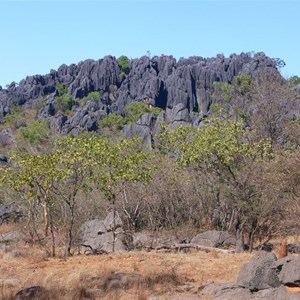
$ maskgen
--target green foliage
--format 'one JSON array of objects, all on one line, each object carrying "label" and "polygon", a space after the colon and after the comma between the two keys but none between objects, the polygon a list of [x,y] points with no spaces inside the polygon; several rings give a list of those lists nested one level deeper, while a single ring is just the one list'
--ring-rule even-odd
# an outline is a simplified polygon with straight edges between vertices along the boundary
[{"label": "green foliage", "polygon": [[68,93],[68,85],[63,83],[57,83],[55,87],[56,92],[59,97],[60,97]]},{"label": "green foliage", "polygon": [[25,127],[20,128],[18,131],[16,138],[18,142],[23,142],[35,145],[40,144],[46,141],[49,137],[50,136],[49,123],[48,121],[33,121],[30,123]]},{"label": "green foliage", "polygon": [[26,118],[24,110],[23,111],[22,107],[16,106],[12,106],[11,109],[11,113],[5,115],[4,120],[4,125],[11,128],[15,130],[21,127],[26,125]]},{"label": "green foliage", "polygon": [[73,104],[73,100],[71,96],[67,95],[63,97],[58,97],[56,98],[57,100],[58,105],[59,109],[63,111],[63,112],[70,111],[72,109],[74,102]]},{"label": "green foliage", "polygon": [[156,107],[150,107],[146,104],[142,102],[133,102],[126,106],[125,110],[126,114],[126,118],[128,123],[137,122],[138,120],[143,114],[148,113],[152,113],[156,116],[158,116],[161,110],[160,108]]},{"label": "green foliage", "polygon": [[120,72],[119,76],[121,79],[125,78],[126,74],[123,70],[122,72]]},{"label": "green foliage", "polygon": [[99,102],[101,97],[102,97],[102,91],[92,91],[94,92],[90,92],[87,96],[83,98],[78,100],[78,102],[80,105],[84,104],[89,101],[91,100],[95,100],[95,101]]},{"label": "green foliage", "polygon": [[126,74],[129,70],[129,60],[127,56],[124,55],[120,56],[117,60],[119,65]]},{"label": "green foliage", "polygon": [[98,123],[99,127],[102,128],[108,128],[113,131],[118,131],[122,129],[126,122],[126,119],[120,115],[112,114],[110,114],[106,116],[101,118]]},{"label": "green foliage", "polygon": [[248,94],[251,90],[252,84],[252,80],[250,75],[246,74],[240,74],[235,77],[235,80],[238,87],[238,91],[243,95],[244,95]]},{"label": "green foliage", "polygon": [[296,86],[296,85],[300,84],[300,77],[298,76],[293,76],[288,79],[288,83],[292,86]]}]

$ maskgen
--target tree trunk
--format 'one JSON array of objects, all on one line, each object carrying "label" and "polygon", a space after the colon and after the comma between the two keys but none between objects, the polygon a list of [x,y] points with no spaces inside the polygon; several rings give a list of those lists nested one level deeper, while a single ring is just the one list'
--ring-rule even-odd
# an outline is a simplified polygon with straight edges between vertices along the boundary
[{"label": "tree trunk", "polygon": [[44,213],[44,234],[46,238],[49,234],[49,206],[46,200],[43,205]]},{"label": "tree trunk", "polygon": [[49,214],[50,230],[51,234],[52,248],[52,256],[55,257],[56,255],[56,251],[55,236],[53,220],[52,215],[51,209],[49,206]]},{"label": "tree trunk", "polygon": [[235,224],[236,238],[236,247],[235,251],[236,253],[240,253],[244,252],[244,247],[243,232],[243,228],[244,222],[241,223],[240,218],[237,216]]}]

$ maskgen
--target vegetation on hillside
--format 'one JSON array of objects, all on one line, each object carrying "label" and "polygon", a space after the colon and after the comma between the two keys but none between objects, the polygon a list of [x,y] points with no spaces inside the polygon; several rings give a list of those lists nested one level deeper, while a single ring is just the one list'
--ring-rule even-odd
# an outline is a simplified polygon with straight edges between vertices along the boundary
[{"label": "vegetation on hillside", "polygon": [[[76,243],[76,232],[83,221],[99,216],[110,206],[122,215],[128,230],[150,230],[154,232],[161,229],[174,230],[185,227],[191,231],[195,228],[199,231],[210,229],[226,230],[236,234],[238,242],[237,251],[242,251],[247,247],[261,246],[275,234],[291,234],[296,232],[299,215],[300,159],[300,127],[298,107],[299,97],[293,88],[298,82],[298,77],[285,81],[278,74],[261,73],[255,82],[248,74],[238,75],[232,83],[214,83],[213,102],[210,108],[210,114],[199,128],[180,126],[172,131],[162,124],[162,131],[154,136],[155,148],[151,153],[146,152],[138,139],[121,140],[104,138],[95,133],[73,137],[69,136],[57,138],[51,137],[48,122],[30,122],[21,127],[18,122],[24,118],[20,110],[6,117],[5,126],[16,127],[18,146],[10,156],[10,164],[0,166],[1,170],[0,177],[1,187],[8,192],[5,201],[9,202],[18,195],[19,204],[26,211],[25,218],[32,241],[40,241],[50,235],[53,256],[57,245],[56,232],[63,231],[65,238],[63,242],[69,254]],[[144,113],[152,113],[157,116],[160,110],[139,101],[127,105],[124,116],[112,114],[101,118],[98,123],[101,130],[107,128],[115,135],[126,124],[137,121]],[[63,111],[70,111],[74,102],[68,94],[68,86],[59,83],[56,87],[58,108]],[[102,92],[95,91],[80,101],[99,100]],[[118,62],[123,71],[127,70],[128,60],[123,57]]]}]

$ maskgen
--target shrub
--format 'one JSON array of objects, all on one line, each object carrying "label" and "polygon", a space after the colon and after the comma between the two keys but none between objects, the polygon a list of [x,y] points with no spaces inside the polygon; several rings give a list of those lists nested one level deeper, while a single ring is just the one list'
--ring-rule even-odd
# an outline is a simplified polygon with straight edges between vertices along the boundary
[{"label": "shrub", "polygon": [[119,76],[122,80],[126,75],[126,74],[123,70],[119,75]]},{"label": "shrub", "polygon": [[160,114],[161,109],[157,107],[150,107],[146,104],[142,102],[132,102],[125,108],[127,123],[137,122],[140,117],[145,113],[154,113],[155,116],[158,116],[159,112]]},{"label": "shrub", "polygon": [[119,57],[118,60],[117,59],[119,65],[126,74],[129,70],[129,60],[127,56],[123,55]]},{"label": "shrub", "polygon": [[68,95],[64,97],[57,97],[57,101],[59,106],[59,110],[60,109],[64,112],[68,110],[71,110],[73,106],[73,100],[71,96]]},{"label": "shrub", "polygon": [[26,118],[25,113],[21,108],[17,106],[13,106],[11,109],[11,113],[10,114],[6,114],[4,118],[4,122],[5,126],[10,127],[15,130],[20,128],[21,127],[26,126]]},{"label": "shrub", "polygon": [[108,128],[112,130],[121,130],[126,122],[126,119],[120,115],[112,114],[110,114],[100,119],[98,124],[100,128]]},{"label": "shrub", "polygon": [[68,85],[63,83],[57,83],[55,87],[56,92],[59,97],[60,97],[68,93]]},{"label": "shrub", "polygon": [[50,133],[49,128],[49,122],[47,121],[34,121],[30,123],[27,126],[19,129],[16,138],[19,142],[25,142],[31,144],[39,144],[45,141],[49,138]]},{"label": "shrub", "polygon": [[288,79],[288,83],[292,86],[296,86],[296,85],[300,84],[300,77],[296,76],[293,76]]},{"label": "shrub", "polygon": [[80,105],[84,104],[90,100],[94,100],[98,102],[99,102],[101,97],[102,97],[102,91],[92,91],[94,92],[90,92],[87,96],[83,98],[78,100],[78,104]]}]

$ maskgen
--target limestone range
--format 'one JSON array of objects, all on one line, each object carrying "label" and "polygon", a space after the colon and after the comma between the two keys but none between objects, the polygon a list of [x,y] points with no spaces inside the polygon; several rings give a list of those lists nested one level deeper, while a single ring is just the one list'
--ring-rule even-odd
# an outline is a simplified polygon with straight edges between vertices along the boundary
[{"label": "limestone range", "polygon": [[[177,60],[172,56],[161,55],[152,57],[144,56],[140,58],[129,60],[129,68],[125,73],[115,57],[106,55],[103,59],[95,60],[88,59],[77,64],[62,65],[56,70],[51,70],[49,74],[43,75],[28,76],[17,84],[12,83],[5,89],[0,86],[0,123],[2,123],[5,115],[11,113],[12,107],[16,106],[34,105],[35,101],[42,97],[46,100],[38,112],[38,120],[49,120],[51,129],[59,127],[62,134],[78,134],[82,129],[92,131],[97,129],[97,121],[102,117],[110,113],[123,114],[125,108],[130,102],[143,101],[150,105],[158,107],[163,110],[157,118],[152,115],[143,116],[137,124],[128,125],[123,129],[126,137],[137,133],[149,144],[151,140],[151,132],[157,128],[158,122],[164,121],[170,124],[193,123],[196,127],[209,111],[210,106],[213,101],[212,96],[213,82],[224,82],[231,83],[236,75],[244,73],[256,78],[259,70],[273,71],[278,72],[274,60],[261,52],[253,55],[244,53],[231,55],[227,58],[220,54],[213,58],[205,58],[198,56],[194,56]],[[81,105],[76,105],[72,107],[73,112],[71,116],[60,113],[56,107],[56,98],[57,92],[55,87],[59,82],[68,86],[68,93],[74,101],[81,99],[94,91],[101,91],[101,97],[100,101],[91,100]]]}]

